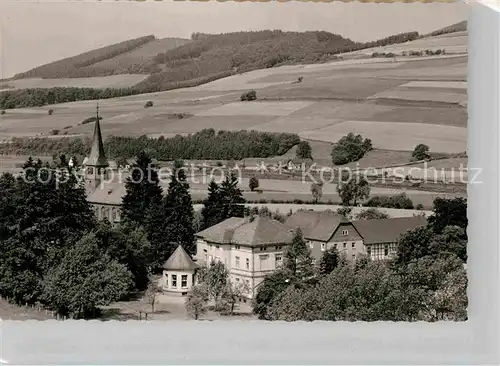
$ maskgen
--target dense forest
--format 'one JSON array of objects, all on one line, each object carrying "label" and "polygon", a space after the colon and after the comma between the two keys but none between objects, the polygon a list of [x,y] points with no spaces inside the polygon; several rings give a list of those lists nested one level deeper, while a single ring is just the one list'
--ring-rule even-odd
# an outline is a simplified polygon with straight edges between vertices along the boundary
[{"label": "dense forest", "polygon": [[132,95],[138,92],[132,88],[114,89],[109,88],[103,89],[64,87],[56,87],[54,88],[44,88],[11,90],[0,93],[0,110],[8,109],[30,107],[40,107],[46,105],[85,100],[95,100],[112,98]]},{"label": "dense forest", "polygon": [[[180,159],[216,159],[227,160],[231,159],[238,160],[250,157],[266,157],[282,155],[300,142],[298,135],[285,133],[268,133],[253,131],[216,131],[213,129],[207,129],[187,136],[176,136],[171,138],[125,137],[111,136],[103,143],[108,157],[113,158],[130,158],[136,156],[142,151],[146,151],[152,158],[165,161]],[[63,153],[78,156],[85,156],[90,150],[91,142],[90,138],[14,138],[10,143],[0,144],[0,154],[30,154],[51,155]]]}]

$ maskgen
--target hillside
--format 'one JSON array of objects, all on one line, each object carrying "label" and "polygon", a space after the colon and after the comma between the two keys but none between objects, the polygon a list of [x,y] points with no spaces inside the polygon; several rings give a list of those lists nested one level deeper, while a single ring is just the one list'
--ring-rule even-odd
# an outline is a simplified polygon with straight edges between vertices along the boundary
[{"label": "hillside", "polygon": [[444,34],[467,31],[467,21],[462,21],[437,30],[430,33],[428,36],[436,36]]},{"label": "hillside", "polygon": [[152,35],[140,37],[97,49],[37,67],[26,72],[14,76],[14,79],[39,78],[79,78],[94,77],[124,74],[139,74],[144,73],[149,74],[156,71],[161,71],[155,65],[150,62],[151,57],[163,51],[168,50],[189,42],[189,40],[172,38],[157,39]]}]

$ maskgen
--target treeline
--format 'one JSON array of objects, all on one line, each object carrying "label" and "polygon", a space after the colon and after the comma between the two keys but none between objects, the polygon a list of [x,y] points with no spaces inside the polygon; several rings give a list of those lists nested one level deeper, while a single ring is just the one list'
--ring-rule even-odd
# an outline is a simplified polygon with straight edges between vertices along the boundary
[{"label": "treeline", "polygon": [[7,90],[0,93],[0,109],[4,110],[9,109],[31,107],[39,107],[48,105],[85,100],[94,100],[114,98],[138,94],[138,90],[131,88],[122,88],[118,89],[112,88],[101,89],[68,87],[57,87],[53,88],[39,88],[25,89]]},{"label": "treeline", "polygon": [[467,202],[462,199],[437,199],[434,203],[434,212],[428,221],[428,225],[407,232],[399,238],[396,257],[386,260],[373,261],[367,256],[361,255],[352,262],[334,248],[326,250],[317,265],[313,264],[310,251],[299,229],[295,233],[293,243],[285,250],[283,267],[266,277],[258,289],[254,302],[254,313],[262,319],[292,321],[326,320],[331,321],[438,321],[442,320],[467,321],[467,276],[465,265],[467,258]]},{"label": "treeline", "polygon": [[[169,138],[149,138],[145,136],[137,137],[120,137],[112,136],[105,140],[104,145],[108,158],[131,158],[145,150],[152,158],[165,161],[178,159],[237,160],[253,157],[264,158],[283,154],[301,141],[298,135],[285,133],[269,133],[254,131],[216,131],[212,129],[207,129],[187,136],[177,136]],[[0,154],[28,154],[53,155],[63,152],[71,155],[86,156],[90,150],[91,142],[89,138],[14,138],[8,143],[0,144]]]},{"label": "treeline", "polygon": [[129,40],[87,52],[76,56],[63,59],[32,69],[24,73],[21,73],[14,76],[15,79],[30,78],[64,78],[87,77],[113,75],[114,69],[93,68],[88,66],[90,66],[101,61],[109,59],[132,50],[156,39],[153,35],[146,36]]}]

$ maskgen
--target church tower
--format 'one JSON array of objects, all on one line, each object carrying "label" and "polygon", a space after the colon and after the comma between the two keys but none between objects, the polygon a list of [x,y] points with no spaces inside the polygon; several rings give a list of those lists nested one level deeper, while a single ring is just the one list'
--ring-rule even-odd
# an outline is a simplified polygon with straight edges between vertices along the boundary
[{"label": "church tower", "polygon": [[85,186],[87,195],[96,190],[99,186],[102,180],[107,178],[107,169],[109,165],[108,161],[105,155],[99,119],[99,105],[97,105],[96,121],[94,127],[93,139],[90,154],[84,163],[85,167]]}]

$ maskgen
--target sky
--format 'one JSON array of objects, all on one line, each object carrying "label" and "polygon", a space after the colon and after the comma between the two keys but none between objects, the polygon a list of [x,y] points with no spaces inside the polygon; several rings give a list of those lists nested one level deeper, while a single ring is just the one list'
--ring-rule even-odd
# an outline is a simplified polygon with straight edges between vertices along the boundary
[{"label": "sky", "polygon": [[216,33],[250,30],[277,29],[292,31],[323,30],[342,35],[355,41],[370,41],[403,32],[414,31],[425,33],[467,19],[467,5],[461,2],[453,3],[409,3],[381,4],[353,2],[347,3],[339,2],[323,3],[289,2],[284,3],[272,2],[264,3],[240,2],[154,1],[140,2],[123,0],[119,1],[43,0],[32,1],[20,0],[0,0],[0,78],[7,78],[31,68],[100,47],[130,39],[152,34],[159,38],[168,37],[189,38],[193,32]]}]

